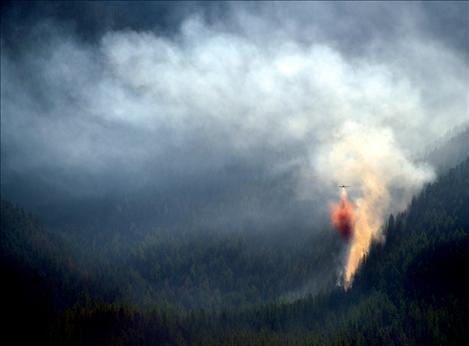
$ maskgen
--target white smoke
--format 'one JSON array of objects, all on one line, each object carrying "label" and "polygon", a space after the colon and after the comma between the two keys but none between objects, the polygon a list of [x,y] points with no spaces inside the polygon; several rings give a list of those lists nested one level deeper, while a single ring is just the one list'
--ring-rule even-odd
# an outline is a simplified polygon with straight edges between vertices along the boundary
[{"label": "white smoke", "polygon": [[[447,113],[442,109],[429,109],[422,95],[427,89],[427,71],[417,79],[414,73],[392,62],[357,59],[350,61],[335,49],[324,44],[302,45],[289,38],[260,46],[246,37],[214,31],[196,19],[186,21],[177,39],[162,38],[153,33],[111,32],[103,37],[98,49],[81,45],[66,38],[55,40],[49,50],[40,52],[34,63],[40,72],[38,78],[50,104],[40,117],[30,114],[38,111],[37,101],[23,92],[13,96],[15,89],[24,85],[13,61],[2,55],[2,124],[3,142],[20,142],[18,127],[41,128],[41,132],[29,134],[39,147],[48,146],[48,153],[65,164],[72,164],[76,161],[99,165],[120,156],[131,157],[141,163],[149,152],[164,155],[172,145],[185,146],[196,139],[209,146],[217,146],[243,155],[260,146],[276,147],[299,143],[306,149],[313,138],[325,142],[347,119],[369,126],[393,128],[397,141],[405,148],[410,143],[418,150],[443,129]],[[442,89],[442,93],[461,93],[461,80],[454,65],[464,63],[450,54],[428,51],[431,60],[438,58],[438,68],[432,69],[431,76],[454,71],[447,79],[453,82],[432,86]],[[142,134],[140,140],[130,138],[119,141],[100,139],[95,127],[103,122],[130,125]],[[465,109],[452,104],[452,121],[464,121]]]},{"label": "white smoke", "polygon": [[[330,143],[324,147],[318,158],[315,167],[324,180],[330,180],[351,185],[350,191],[354,197],[357,218],[354,228],[354,233],[346,259],[344,273],[344,279],[346,286],[350,285],[354,275],[360,264],[368,252],[373,241],[382,240],[382,223],[390,212],[402,211],[415,193],[427,182],[431,181],[434,177],[434,171],[429,166],[413,164],[396,142],[391,128],[376,128],[351,122],[347,122],[331,139]],[[393,190],[400,192],[392,194]]]},{"label": "white smoke", "polygon": [[[35,172],[50,166],[54,172],[80,172],[97,176],[104,180],[124,172],[137,181],[154,181],[162,171],[179,172],[180,177],[198,170],[213,171],[226,166],[235,158],[242,161],[259,161],[265,151],[277,153],[269,164],[271,171],[299,170],[305,178],[297,181],[303,198],[313,198],[318,185],[325,185],[329,193],[332,179],[360,186],[359,172],[344,176],[334,176],[349,159],[338,154],[348,133],[365,132],[365,138],[374,138],[365,146],[372,156],[371,167],[386,186],[398,186],[402,190],[387,201],[382,214],[406,203],[409,196],[429,177],[429,173],[413,165],[408,158],[412,152],[419,151],[454,124],[467,119],[467,79],[463,73],[468,66],[458,55],[431,40],[409,35],[386,49],[388,57],[381,53],[381,45],[360,56],[351,58],[332,44],[322,41],[301,42],[293,36],[278,34],[259,40],[259,31],[254,41],[241,33],[223,31],[196,18],[185,20],[179,33],[171,38],[160,36],[153,32],[113,31],[106,33],[96,45],[86,45],[68,35],[57,34],[26,53],[19,62],[2,51],[1,96],[2,100],[1,135],[2,148],[13,148],[18,153],[2,160],[2,169],[8,168],[10,172]],[[428,95],[440,95],[436,102],[428,102]],[[31,71],[32,78],[25,78],[25,70]],[[322,182],[310,182],[310,175]],[[147,169],[150,161],[157,168]]]}]

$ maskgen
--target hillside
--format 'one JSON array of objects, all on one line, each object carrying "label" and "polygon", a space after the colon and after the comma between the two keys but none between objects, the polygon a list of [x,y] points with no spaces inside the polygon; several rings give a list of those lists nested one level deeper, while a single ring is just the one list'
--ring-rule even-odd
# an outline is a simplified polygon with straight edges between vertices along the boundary
[{"label": "hillside", "polygon": [[467,153],[469,146],[469,125],[467,123],[456,128],[438,141],[433,149],[428,151],[426,154],[422,155],[421,159],[423,162],[427,162],[437,169],[438,173],[445,173],[446,171],[462,162],[467,157]]},{"label": "hillside", "polygon": [[[172,287],[169,292],[179,285],[186,288],[184,263],[190,263],[198,281],[217,282],[232,286],[223,267],[215,266],[211,259],[218,258],[216,262],[237,263],[244,269],[252,261],[252,278],[267,278],[264,273],[271,272],[274,281],[266,281],[267,286],[263,287],[248,279],[243,272],[238,273],[236,293],[251,285],[260,288],[249,293],[257,304],[244,307],[227,304],[224,309],[206,310],[190,310],[172,307],[168,298],[158,301],[158,293],[144,308],[126,304],[125,292],[143,278],[154,274],[134,271],[152,267],[145,265],[133,266],[128,262],[117,263],[114,269],[104,264],[92,267],[71,244],[44,229],[36,219],[8,202],[2,202],[2,230],[1,234],[2,276],[7,284],[3,286],[2,297],[7,304],[4,313],[11,318],[11,329],[19,340],[26,336],[54,343],[83,344],[192,344],[201,343],[266,344],[301,344],[305,342],[335,344],[460,344],[468,338],[469,322],[466,317],[469,311],[469,300],[466,293],[469,288],[469,272],[466,265],[469,255],[469,158],[425,188],[412,202],[406,212],[389,218],[385,230],[386,242],[375,245],[358,274],[352,288],[345,292],[340,288],[293,302],[279,300],[264,304],[267,287],[280,279],[275,276],[295,269],[295,261],[273,270],[288,258],[265,250],[260,253],[265,263],[264,270],[253,257],[242,258],[244,243],[223,244],[223,239],[179,248],[149,248],[140,253],[134,260],[156,264],[174,275],[163,281]],[[278,287],[296,282],[293,276],[287,276]],[[241,302],[249,302],[249,297],[240,295]],[[171,259],[171,265],[165,263],[164,258]],[[304,254],[303,261],[312,261]],[[29,330],[23,335],[20,330]]]}]

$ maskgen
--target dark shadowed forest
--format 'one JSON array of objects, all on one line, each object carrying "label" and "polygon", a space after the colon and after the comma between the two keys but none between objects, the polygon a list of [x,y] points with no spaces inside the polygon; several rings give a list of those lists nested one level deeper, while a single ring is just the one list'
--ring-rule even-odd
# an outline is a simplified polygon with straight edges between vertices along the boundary
[{"label": "dark shadowed forest", "polygon": [[323,239],[301,239],[296,243],[268,243],[271,247],[260,244],[265,240],[236,236],[210,236],[194,239],[184,233],[174,237],[160,232],[155,239],[142,241],[132,252],[110,242],[97,256],[86,250],[90,245],[78,239],[71,240],[47,230],[36,217],[7,201],[2,201],[1,238],[3,309],[5,330],[16,340],[23,342],[43,340],[47,344],[97,345],[142,344],[359,344],[436,344],[459,345],[468,339],[469,285],[468,259],[469,253],[469,161],[467,159],[427,186],[414,198],[405,212],[390,216],[385,227],[386,242],[374,245],[356,277],[353,287],[346,291],[335,286],[333,272],[330,282],[312,295],[302,295],[294,289],[308,284],[304,278],[315,272],[314,268],[328,266],[320,260],[325,257],[320,250],[311,251],[315,241],[335,243],[332,237]]}]

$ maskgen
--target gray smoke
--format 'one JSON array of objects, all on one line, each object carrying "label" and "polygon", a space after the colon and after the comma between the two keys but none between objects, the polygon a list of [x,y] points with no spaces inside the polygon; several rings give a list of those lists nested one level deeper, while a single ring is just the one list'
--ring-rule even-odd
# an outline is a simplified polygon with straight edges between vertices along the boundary
[{"label": "gray smoke", "polygon": [[[224,4],[142,4],[142,8],[124,3],[115,4],[37,5],[36,13],[18,4],[9,5],[2,14],[1,91],[1,195],[32,207],[59,205],[72,199],[139,195],[142,191],[166,201],[155,209],[171,205],[168,201],[177,196],[179,202],[174,207],[189,213],[195,202],[199,214],[194,218],[221,225],[237,220],[263,225],[294,221],[310,225],[327,221],[327,201],[336,195],[334,176],[326,173],[318,163],[338,142],[337,134],[349,122],[392,136],[395,155],[410,160],[411,155],[422,150],[455,125],[468,120],[468,52],[464,40],[468,39],[467,3],[415,3],[405,4],[383,3],[349,4],[322,3]],[[414,193],[419,187],[407,176]]]}]

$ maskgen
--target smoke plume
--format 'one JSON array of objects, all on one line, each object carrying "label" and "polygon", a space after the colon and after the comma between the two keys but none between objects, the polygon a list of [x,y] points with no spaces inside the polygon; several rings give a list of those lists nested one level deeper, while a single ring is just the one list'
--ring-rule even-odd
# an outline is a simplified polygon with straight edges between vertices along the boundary
[{"label": "smoke plume", "polygon": [[356,214],[356,222],[350,223],[355,219],[351,216],[353,211],[352,205],[347,200],[347,196],[342,192],[342,200],[337,210],[333,209],[333,223],[345,238],[352,235],[346,259],[343,278],[345,287],[349,287],[358,268],[366,255],[373,241],[384,240],[381,227],[387,214],[404,208],[412,195],[418,191],[424,183],[432,179],[435,174],[429,167],[413,163],[395,141],[392,130],[388,128],[376,128],[349,122],[342,129],[330,144],[324,148],[324,153],[320,156],[317,168],[324,174],[324,180],[327,176],[332,180],[351,184]]}]

